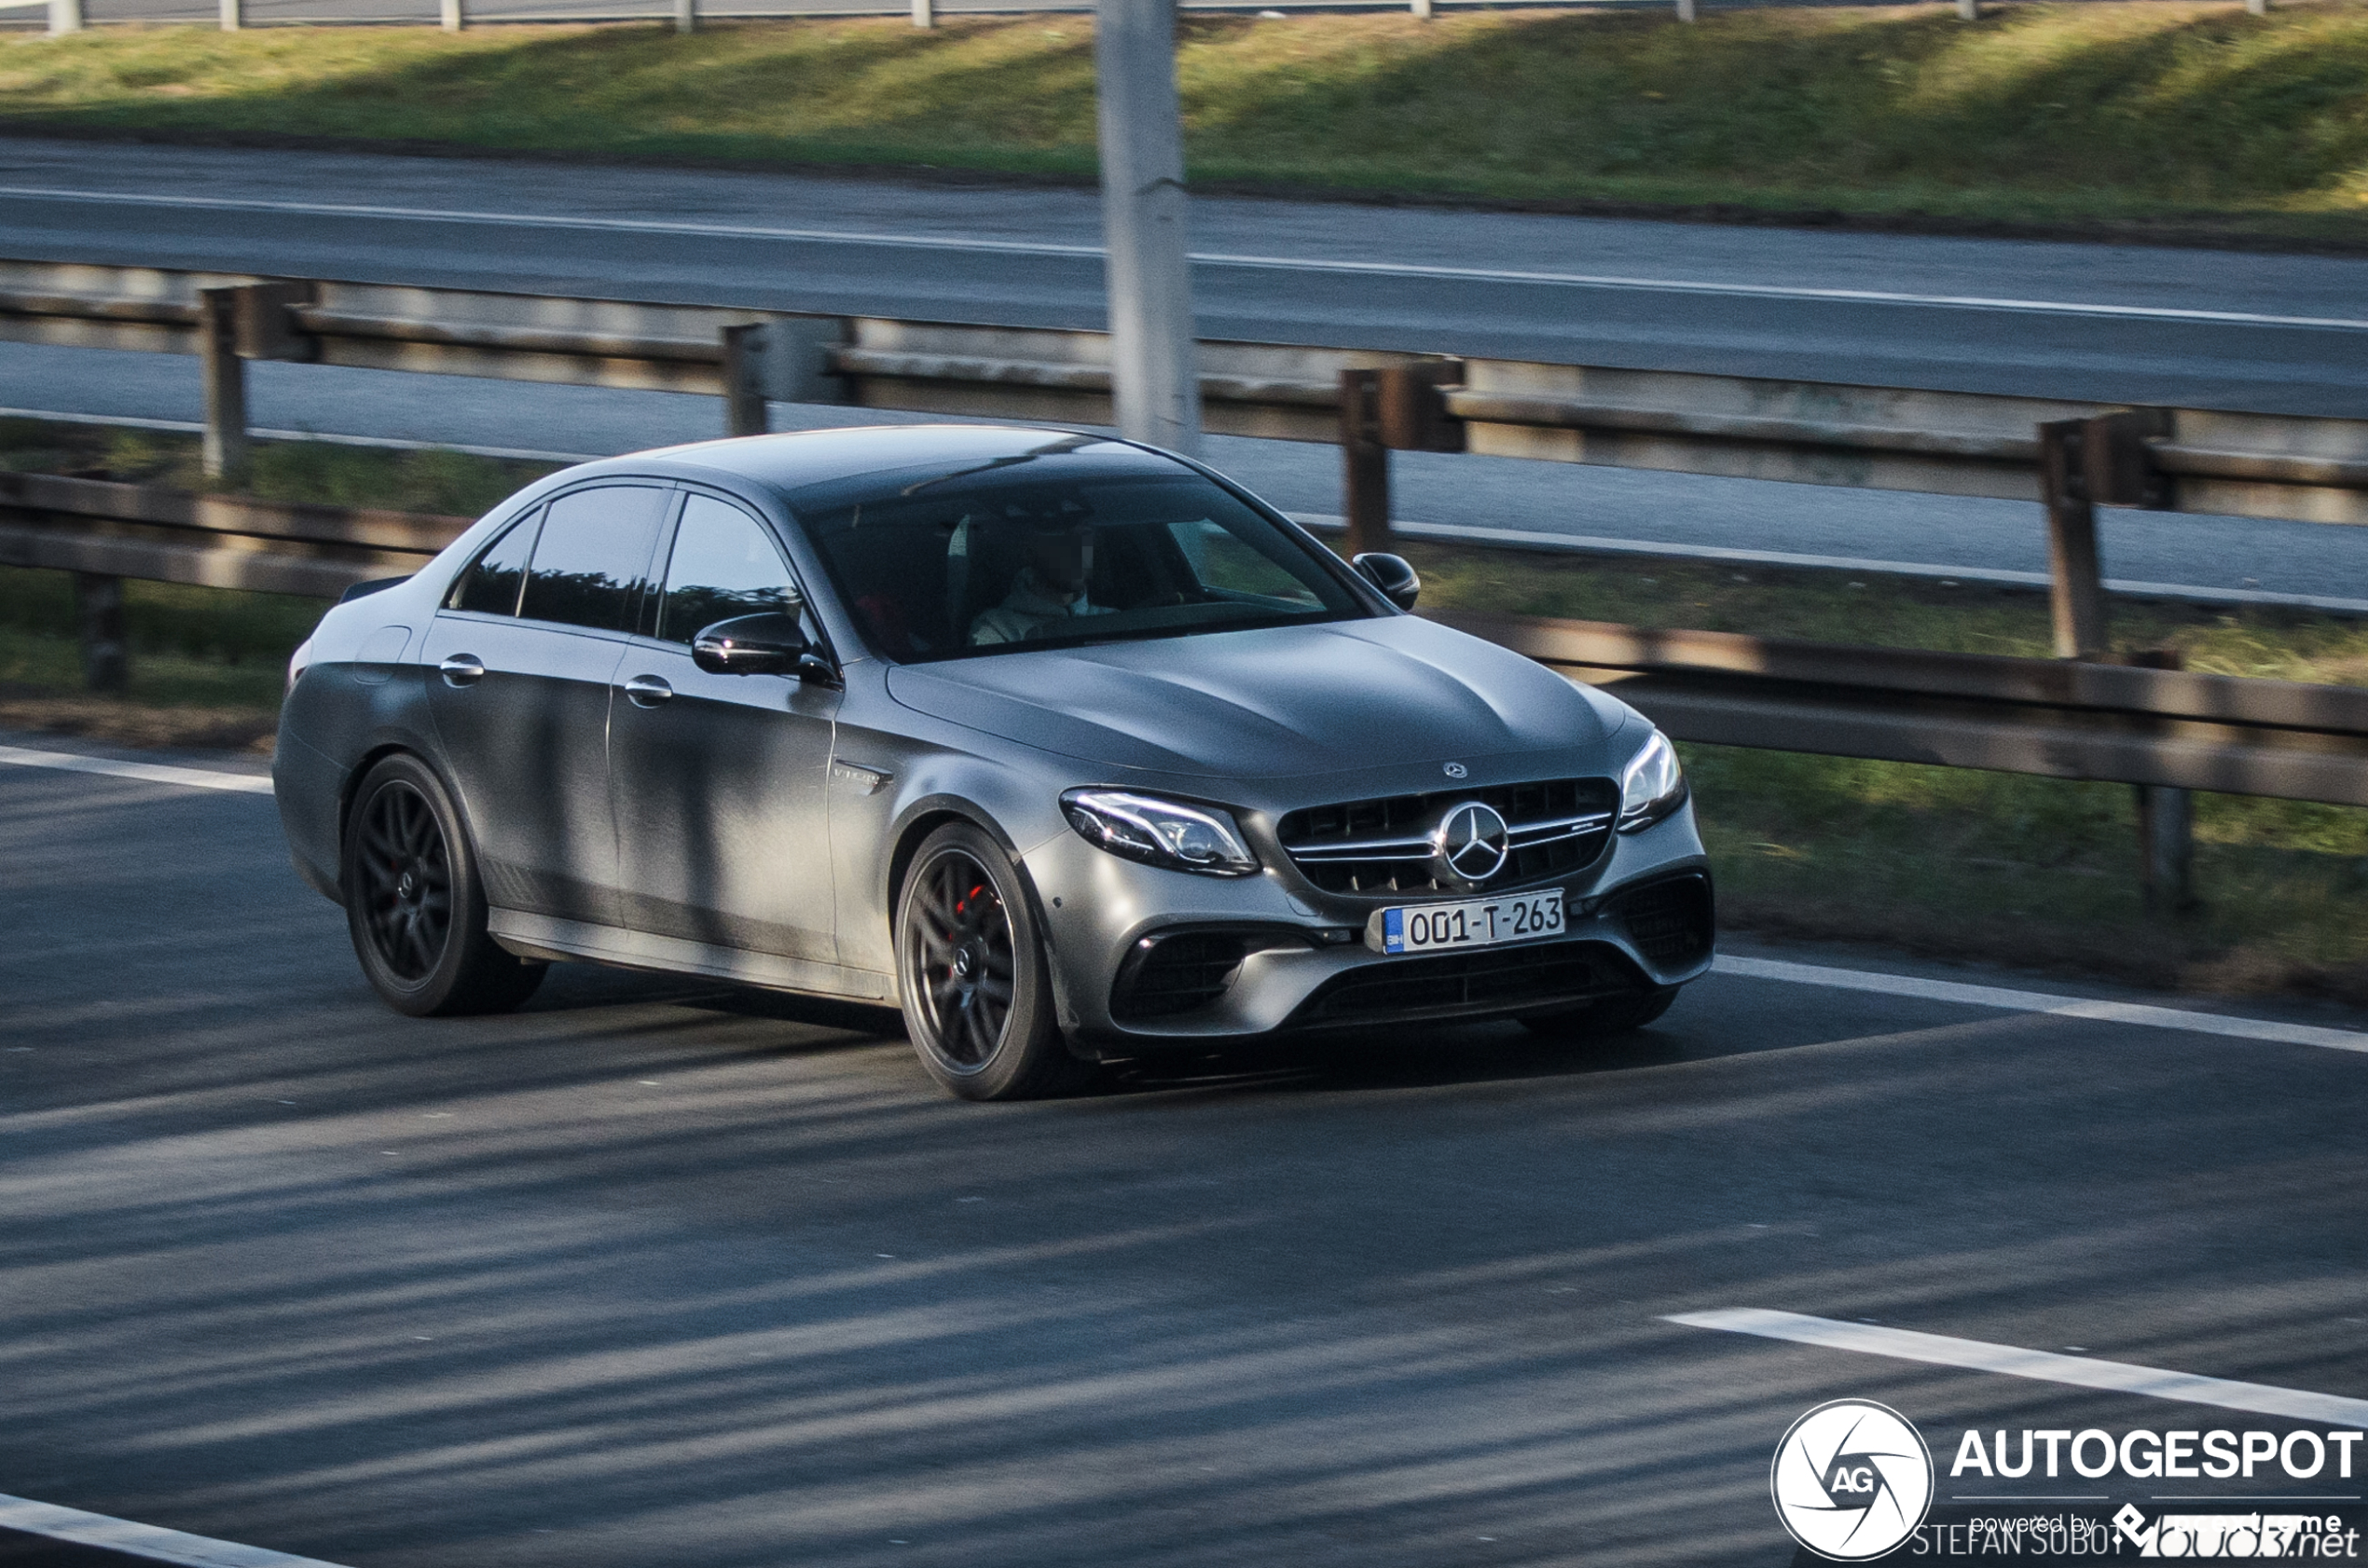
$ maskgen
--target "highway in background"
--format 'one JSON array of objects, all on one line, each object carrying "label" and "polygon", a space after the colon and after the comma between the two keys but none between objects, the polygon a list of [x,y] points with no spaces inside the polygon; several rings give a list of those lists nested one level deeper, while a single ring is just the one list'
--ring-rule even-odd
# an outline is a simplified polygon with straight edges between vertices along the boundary
[{"label": "highway in background", "polygon": [[[1555,1052],[1509,1025],[1360,1036],[1334,1050],[1191,1061],[1076,1101],[979,1107],[942,1097],[882,1013],[566,965],[516,1016],[421,1023],[388,1012],[360,980],[337,911],[295,880],[267,796],[16,765],[0,756],[0,1250],[9,1261],[0,1302],[0,1482],[11,1494],[371,1568],[1436,1568],[1457,1564],[1779,1564],[1793,1560],[1768,1501],[1769,1454],[1793,1419],[1830,1397],[1879,1398],[1921,1425],[1952,1492],[2065,1490],[1946,1478],[1962,1428],[2291,1427],[2292,1420],[1988,1372],[1686,1326],[1671,1315],[1753,1308],[1818,1316],[1844,1337],[1883,1327],[2368,1399],[2367,1055],[2296,1042],[2358,1019],[2251,1005],[2267,1038],[2025,1011],[1727,972],[1700,982],[1659,1025],[1615,1047]],[[1890,972],[1903,965],[1793,949],[1779,957]],[[2082,986],[1958,970],[1956,979],[2077,993]],[[251,758],[162,759],[257,778]],[[2077,1487],[2149,1503],[2160,1481]]]},{"label": "highway in background", "polygon": [[[1804,231],[1218,199],[1193,207],[1200,331],[1209,337],[1487,354],[1552,361],[2300,413],[2368,415],[2368,260]],[[1029,325],[1101,325],[1098,202],[1090,190],[946,186],[515,161],[9,140],[0,142],[0,220],[12,255]],[[1457,458],[1400,458],[1399,515],[1421,521],[1976,570],[2044,571],[2036,507]],[[255,420],[267,426],[543,450],[606,453],[715,433],[711,400],[257,365]],[[2104,525],[2109,577],[2368,599],[2368,539],[2350,530],[2123,514]],[[194,367],[155,357],[0,346],[0,406],[184,420],[198,417]],[[1336,457],[1323,447],[1220,441],[1214,457],[1295,513],[1339,511]],[[782,409],[783,426],[849,416]]]}]

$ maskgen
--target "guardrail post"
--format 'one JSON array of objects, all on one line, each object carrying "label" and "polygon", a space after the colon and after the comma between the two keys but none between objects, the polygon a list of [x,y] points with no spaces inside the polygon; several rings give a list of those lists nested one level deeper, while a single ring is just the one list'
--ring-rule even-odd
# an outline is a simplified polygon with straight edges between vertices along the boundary
[{"label": "guardrail post", "polygon": [[675,0],[674,14],[674,24],[677,34],[690,34],[696,31],[698,21],[697,9],[697,0]]},{"label": "guardrail post", "polygon": [[1433,19],[1433,0],[1409,0],[1409,8],[1413,17],[1419,20],[1428,21]]},{"label": "guardrail post", "polygon": [[728,325],[721,329],[725,435],[741,436],[767,433],[770,426],[766,392],[765,355],[770,346],[765,323]]},{"label": "guardrail post", "polygon": [[466,26],[465,0],[440,0],[440,21],[443,30],[448,32],[461,32]]},{"label": "guardrail post", "polygon": [[[2135,786],[2141,862],[2141,886],[2147,909],[2156,915],[2176,915],[2194,910],[2200,903],[2194,890],[2193,793],[2184,788],[2143,784]],[[2183,658],[2177,649],[2141,651],[2131,661],[2140,667],[2175,670],[2183,667]]]},{"label": "guardrail post", "polygon": [[1677,18],[1681,22],[1693,23],[1697,19],[1696,0],[1675,0],[1675,9]]},{"label": "guardrail post", "polygon": [[1962,21],[1970,22],[1978,21],[1980,16],[1979,0],[1956,0],[1956,11],[1958,18]]},{"label": "guardrail post", "polygon": [[2265,18],[2268,12],[2268,0],[2246,0],[2246,10],[2249,15]]},{"label": "guardrail post", "polygon": [[1384,440],[1380,371],[1365,368],[1340,371],[1340,440],[1343,461],[1343,510],[1347,530],[1346,546],[1349,556],[1389,549],[1391,535],[1390,499],[1390,452]]},{"label": "guardrail post", "polygon": [[2039,423],[2042,495],[2047,516],[2055,653],[2059,658],[2095,660],[2104,652],[2107,640],[2105,602],[2096,535],[2095,511],[2086,488],[2082,447],[2086,420],[2062,420]]},{"label": "guardrail post", "polygon": [[202,441],[202,470],[208,478],[237,478],[245,471],[250,456],[244,362],[238,352],[240,287],[218,287],[200,290],[200,353],[203,391],[204,432]]},{"label": "guardrail post", "polygon": [[74,575],[77,635],[87,690],[96,693],[119,695],[128,690],[130,673],[123,580],[117,576],[77,571]]},{"label": "guardrail post", "polygon": [[48,0],[48,34],[54,36],[83,31],[85,22],[82,0]]},{"label": "guardrail post", "polygon": [[935,13],[933,0],[912,0],[911,10],[912,23],[916,28],[929,29],[935,26]]},{"label": "guardrail post", "polygon": [[221,29],[226,32],[241,31],[243,24],[243,0],[219,0],[219,21]]}]

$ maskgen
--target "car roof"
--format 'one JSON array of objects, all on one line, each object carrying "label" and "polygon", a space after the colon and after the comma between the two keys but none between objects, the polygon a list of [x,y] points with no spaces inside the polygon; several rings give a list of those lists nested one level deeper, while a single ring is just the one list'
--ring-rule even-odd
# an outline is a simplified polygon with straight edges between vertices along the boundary
[{"label": "car roof", "polygon": [[1042,452],[1049,447],[1062,447],[1132,469],[1174,471],[1181,465],[1166,454],[1106,436],[1054,429],[977,424],[934,423],[826,430],[714,440],[626,455],[569,470],[568,478],[632,474],[696,477],[699,472],[750,481],[783,494],[860,475],[945,465],[950,471]]}]

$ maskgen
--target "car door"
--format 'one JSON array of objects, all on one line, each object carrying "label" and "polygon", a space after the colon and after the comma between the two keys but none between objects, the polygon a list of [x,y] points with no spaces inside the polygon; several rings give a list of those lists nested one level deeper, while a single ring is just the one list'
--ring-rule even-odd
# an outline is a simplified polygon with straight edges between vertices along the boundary
[{"label": "car door", "polygon": [[647,635],[634,640],[618,671],[611,742],[611,780],[623,879],[623,912],[629,928],[656,935],[828,963],[835,961],[833,899],[825,795],[840,692],[793,676],[713,674],[696,667],[689,644],[702,627],[733,616],[781,609],[803,597],[770,531],[750,513],[712,494],[686,493]]},{"label": "car door", "polygon": [[673,492],[664,486],[610,483],[568,491],[503,533],[459,580],[429,632],[431,705],[447,771],[466,813],[492,905],[578,921],[617,925],[617,856],[608,792],[608,723],[611,684],[647,590],[650,565]]}]

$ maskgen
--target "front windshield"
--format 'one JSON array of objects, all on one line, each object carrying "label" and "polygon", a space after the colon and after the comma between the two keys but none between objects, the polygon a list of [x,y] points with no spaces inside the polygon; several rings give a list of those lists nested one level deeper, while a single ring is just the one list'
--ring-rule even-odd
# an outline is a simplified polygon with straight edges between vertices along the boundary
[{"label": "front windshield", "polygon": [[900,662],[922,662],[1043,647],[1158,638],[1365,615],[1373,612],[1301,543],[1209,479],[1186,470],[1110,472],[1108,462],[1054,458],[942,476],[874,475],[861,495],[799,496],[801,520],[874,649]]}]

